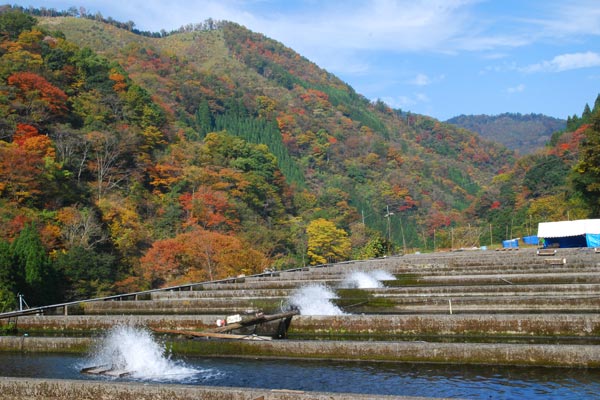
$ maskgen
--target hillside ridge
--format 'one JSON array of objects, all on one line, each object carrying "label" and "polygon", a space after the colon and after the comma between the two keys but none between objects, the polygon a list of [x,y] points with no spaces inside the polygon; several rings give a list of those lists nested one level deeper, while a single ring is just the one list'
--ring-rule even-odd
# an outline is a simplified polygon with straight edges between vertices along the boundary
[{"label": "hillside ridge", "polygon": [[565,130],[567,121],[560,119],[539,114],[532,114],[507,113],[509,112],[496,115],[460,115],[449,119],[444,122],[456,125],[477,133],[486,139],[491,140],[504,145],[510,149],[524,155],[532,153],[546,145],[550,140],[553,133]]}]

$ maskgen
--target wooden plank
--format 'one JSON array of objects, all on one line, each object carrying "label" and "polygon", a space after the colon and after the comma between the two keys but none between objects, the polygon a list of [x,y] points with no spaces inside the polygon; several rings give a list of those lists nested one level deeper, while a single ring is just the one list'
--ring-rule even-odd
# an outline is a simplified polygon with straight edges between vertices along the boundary
[{"label": "wooden plank", "polygon": [[127,376],[132,374],[132,372],[131,371],[121,370],[111,370],[113,369],[110,370],[102,373],[102,375],[104,375],[114,377],[118,377],[118,378]]},{"label": "wooden plank", "polygon": [[127,370],[115,369],[110,366],[105,365],[101,366],[96,366],[84,368],[79,372],[94,375],[102,375],[114,377],[122,377],[127,376],[132,374],[132,372]]},{"label": "wooden plank", "polygon": [[293,317],[295,315],[299,314],[299,311],[295,310],[291,311],[277,314],[269,315],[261,315],[244,320],[238,323],[231,324],[221,327],[208,330],[206,331],[208,332],[223,333],[249,326],[271,321]]},{"label": "wooden plank", "polygon": [[253,340],[272,340],[272,338],[267,336],[247,335],[240,335],[223,333],[209,332],[204,331],[204,332],[191,331],[175,330],[155,328],[154,327],[153,331],[161,333],[178,334],[193,337],[204,337],[215,338],[230,339]]},{"label": "wooden plank", "polygon": [[110,366],[95,366],[91,367],[83,368],[80,372],[82,373],[98,375],[103,373],[112,369]]}]

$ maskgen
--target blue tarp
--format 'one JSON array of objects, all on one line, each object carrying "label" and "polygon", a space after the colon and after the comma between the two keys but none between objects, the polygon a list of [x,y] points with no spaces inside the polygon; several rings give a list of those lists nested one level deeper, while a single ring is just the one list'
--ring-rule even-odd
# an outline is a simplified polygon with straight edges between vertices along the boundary
[{"label": "blue tarp", "polygon": [[558,247],[600,247],[600,219],[584,219],[582,220],[547,222],[542,222],[538,224],[538,229],[537,236],[545,239],[547,246]]},{"label": "blue tarp", "polygon": [[538,245],[539,243],[539,238],[536,236],[525,236],[527,237],[523,237],[522,240],[524,244],[533,245]]},{"label": "blue tarp", "polygon": [[506,240],[502,241],[503,248],[518,248],[518,239],[509,239],[511,240]]},{"label": "blue tarp", "polygon": [[600,234],[586,234],[586,238],[587,246],[590,247],[600,247]]},{"label": "blue tarp", "polygon": [[575,236],[563,237],[549,238],[545,238],[546,246],[549,247],[572,248],[585,247],[587,246],[586,235],[579,235]]}]

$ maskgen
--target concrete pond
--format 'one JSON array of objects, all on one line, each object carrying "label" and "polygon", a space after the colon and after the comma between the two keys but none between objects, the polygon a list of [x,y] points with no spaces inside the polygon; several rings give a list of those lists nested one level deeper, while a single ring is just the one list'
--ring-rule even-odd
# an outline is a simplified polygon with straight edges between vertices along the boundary
[{"label": "concrete pond", "polygon": [[[299,383],[313,372],[321,378],[316,381],[343,381],[342,385],[293,385],[282,375],[277,378],[282,384],[273,388],[256,377],[252,379],[258,386],[232,378],[237,372],[224,381],[192,383],[192,390],[186,382],[159,382],[157,388],[164,387],[183,399],[195,390],[206,390],[201,398],[212,398],[205,394],[232,383],[231,393],[213,398],[319,398],[333,392],[336,396],[379,396],[495,398],[500,392],[505,399],[554,391],[564,398],[581,398],[600,389],[600,255],[591,249],[560,249],[551,257],[537,255],[534,248],[509,251],[471,251],[409,255],[304,268],[198,284],[183,288],[73,304],[37,315],[0,320],[0,327],[8,333],[0,338],[0,364],[35,363],[35,359],[65,358],[62,362],[71,366],[85,364],[114,330],[130,326],[142,332],[135,342],[153,341],[170,359],[195,360],[243,360],[243,370],[254,371],[259,363],[271,363],[278,370],[294,370]],[[180,335],[152,332],[156,329],[204,331],[215,327],[216,321],[232,314],[252,312],[277,313],[294,306],[301,313],[293,317],[285,339],[271,340],[188,339]],[[11,390],[15,398],[31,398],[31,387],[48,387],[48,395],[64,390],[64,398],[75,398],[65,389],[64,378],[87,393],[104,393],[106,378],[81,377],[76,367],[69,368],[77,373],[57,378],[51,374],[11,375],[11,368],[0,370],[0,391]],[[110,382],[123,385],[123,398],[164,398],[154,388],[145,397],[143,380],[118,378]],[[382,383],[367,388],[352,374],[365,367],[363,378],[376,382],[396,382],[394,391]],[[440,387],[455,387],[454,392],[435,389],[438,380]],[[489,382],[489,388],[464,392],[469,387],[484,387]],[[234,388],[240,386],[253,387],[257,393]],[[437,380],[427,374],[441,369],[446,372],[433,374]],[[525,388],[521,392],[510,389],[516,385]],[[323,368],[315,373],[313,363]],[[397,380],[404,374],[412,379]],[[424,390],[423,381],[433,390]],[[248,331],[248,339],[258,331]]]}]

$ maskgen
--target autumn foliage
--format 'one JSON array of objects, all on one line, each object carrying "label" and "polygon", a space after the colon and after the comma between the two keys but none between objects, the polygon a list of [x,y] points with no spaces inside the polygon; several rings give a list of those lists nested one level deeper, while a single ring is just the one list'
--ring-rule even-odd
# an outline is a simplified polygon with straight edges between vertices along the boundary
[{"label": "autumn foliage", "polygon": [[17,72],[8,77],[7,83],[17,89],[17,99],[19,102],[16,106],[21,109],[27,114],[31,114],[38,120],[43,120],[41,112],[46,111],[54,115],[59,115],[64,114],[67,110],[67,96],[65,92],[51,84],[43,77],[31,72]]},{"label": "autumn foliage", "polygon": [[[521,230],[525,219],[555,217],[567,211],[581,216],[597,194],[593,111],[570,121],[571,130],[554,136],[548,148],[523,158],[464,129],[366,99],[343,81],[283,45],[231,22],[212,22],[171,34],[138,35],[123,23],[82,18],[37,19],[8,7],[10,27],[0,39],[0,251],[5,251],[22,234],[36,243],[40,271],[57,278],[56,297],[68,300],[260,272],[266,267],[282,269],[303,265],[377,256],[403,248],[431,251],[462,225],[485,225],[499,241],[510,224]],[[0,282],[0,292],[17,293],[23,281]],[[579,189],[568,186],[574,165],[580,166]],[[587,156],[578,165],[582,148]],[[30,280],[37,291],[38,278]]]},{"label": "autumn foliage", "polygon": [[198,228],[193,231],[181,234],[173,238],[157,241],[142,258],[139,273],[150,287],[159,287],[184,283],[220,279],[241,274],[250,274],[261,272],[267,265],[267,259],[257,251],[249,248],[248,244],[232,235],[227,235]]}]

